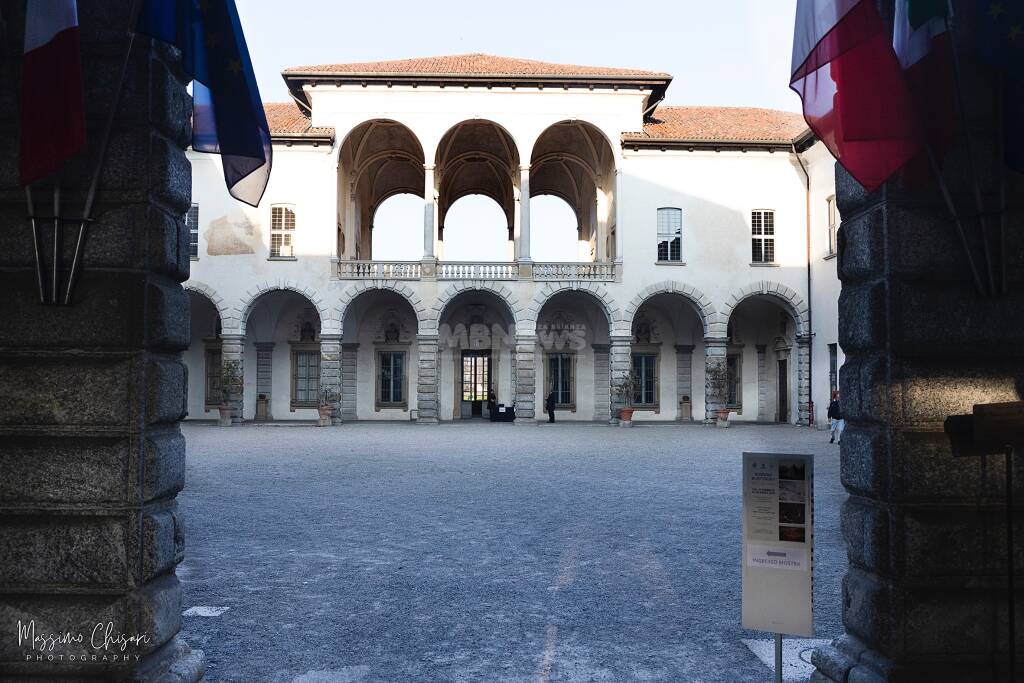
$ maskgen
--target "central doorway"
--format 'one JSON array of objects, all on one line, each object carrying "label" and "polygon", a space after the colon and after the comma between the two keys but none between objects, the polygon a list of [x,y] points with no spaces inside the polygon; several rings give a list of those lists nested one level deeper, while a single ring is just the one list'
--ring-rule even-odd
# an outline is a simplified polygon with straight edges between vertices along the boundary
[{"label": "central doorway", "polygon": [[461,384],[461,404],[460,417],[465,418],[475,418],[490,417],[486,406],[491,390],[491,350],[463,350],[461,358],[462,377]]}]

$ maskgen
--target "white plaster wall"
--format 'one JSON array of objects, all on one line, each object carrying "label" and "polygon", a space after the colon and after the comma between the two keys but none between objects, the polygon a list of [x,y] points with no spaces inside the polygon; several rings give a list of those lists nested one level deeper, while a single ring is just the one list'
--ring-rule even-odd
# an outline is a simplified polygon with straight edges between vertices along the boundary
[{"label": "white plaster wall", "polygon": [[[806,154],[811,180],[811,252],[810,259],[812,279],[811,292],[814,335],[812,346],[812,399],[814,403],[814,421],[820,427],[827,425],[827,410],[830,399],[829,388],[829,361],[828,344],[838,344],[838,302],[841,286],[837,273],[838,257],[828,257],[828,222],[826,198],[835,194],[835,160],[819,142]],[[838,367],[843,364],[845,357],[842,348],[838,346]]]}]

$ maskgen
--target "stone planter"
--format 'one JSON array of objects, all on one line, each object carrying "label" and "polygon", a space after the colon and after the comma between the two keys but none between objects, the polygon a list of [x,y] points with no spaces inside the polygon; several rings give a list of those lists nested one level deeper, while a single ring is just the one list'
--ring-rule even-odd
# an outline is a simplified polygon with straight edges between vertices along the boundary
[{"label": "stone planter", "polygon": [[716,425],[719,427],[725,428],[729,426],[729,422],[728,420],[730,412],[728,409],[719,409],[715,411],[716,421]]},{"label": "stone planter", "polygon": [[233,407],[231,406],[218,406],[219,416],[218,425],[224,427],[228,427],[232,425]]},{"label": "stone planter", "polygon": [[331,426],[332,420],[333,406],[318,406],[319,418],[318,426],[322,427]]}]

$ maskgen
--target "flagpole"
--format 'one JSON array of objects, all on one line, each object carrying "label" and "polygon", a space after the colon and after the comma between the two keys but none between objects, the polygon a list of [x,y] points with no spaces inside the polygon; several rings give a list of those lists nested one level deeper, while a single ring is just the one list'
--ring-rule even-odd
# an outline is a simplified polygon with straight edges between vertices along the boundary
[{"label": "flagpole", "polygon": [[986,226],[985,215],[980,186],[975,168],[972,136],[963,99],[962,88],[961,68],[956,41],[953,1],[947,0],[947,14],[945,18],[945,25],[949,36],[952,55],[955,93],[959,117],[964,130],[966,140],[968,168],[971,180],[976,208],[978,225],[981,237],[990,290],[993,296],[997,293],[995,278],[992,262],[992,258]]},{"label": "flagpole", "polygon": [[[66,305],[70,304],[82,257],[88,224],[92,222],[91,215],[99,180],[104,164],[117,112],[124,88],[132,50],[136,34],[134,29],[138,13],[139,4],[138,0],[133,0],[129,15],[128,44],[120,75],[98,150],[79,226],[74,254],[71,266],[68,283],[63,302]],[[57,295],[54,289],[54,301]]]},{"label": "flagpole", "polygon": [[929,142],[925,142],[924,146],[931,169],[938,183],[946,205],[955,225],[965,253],[976,288],[980,294],[985,295],[985,289],[967,241],[966,234],[950,192],[937,161],[933,148]]},{"label": "flagpole", "polygon": [[997,80],[994,87],[997,122],[996,130],[1001,138],[996,140],[997,144],[996,170],[999,190],[998,209],[999,282],[999,292],[1003,295],[1007,295],[1006,252],[1006,213],[1007,203],[1006,199],[1005,144],[1005,75]]},{"label": "flagpole", "polygon": [[46,305],[46,292],[41,257],[42,259],[38,225],[34,210],[32,194],[30,185],[25,185],[26,198],[32,234],[35,267],[40,303]]},{"label": "flagpole", "polygon": [[51,293],[51,302],[55,304],[58,302],[58,296],[60,280],[60,266],[62,253],[61,214],[61,204],[60,200],[61,188],[61,175],[59,170],[55,176],[53,191],[53,251]]}]

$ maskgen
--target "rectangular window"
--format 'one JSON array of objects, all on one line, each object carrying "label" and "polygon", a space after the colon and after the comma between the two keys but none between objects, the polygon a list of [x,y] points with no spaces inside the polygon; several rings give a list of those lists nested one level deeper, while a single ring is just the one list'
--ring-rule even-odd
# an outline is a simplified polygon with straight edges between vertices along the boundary
[{"label": "rectangular window", "polygon": [[832,344],[828,344],[829,358],[829,372],[830,394],[838,389],[838,345],[834,343]]},{"label": "rectangular window", "polygon": [[220,405],[223,400],[221,389],[221,373],[222,357],[220,348],[208,348],[205,352],[205,404],[208,406]]},{"label": "rectangular window", "polygon": [[292,350],[292,385],[291,408],[314,408],[318,407],[320,375],[320,350]]},{"label": "rectangular window", "polygon": [[681,208],[658,208],[657,215],[658,261],[680,262],[682,260],[681,253],[681,237],[682,229]]},{"label": "rectangular window", "polygon": [[756,210],[751,212],[752,256],[752,263],[774,263],[775,259],[774,236],[774,210]]},{"label": "rectangular window", "polygon": [[637,379],[637,385],[634,389],[633,405],[637,407],[656,406],[658,402],[657,354],[649,353],[634,353],[632,357],[633,369]]},{"label": "rectangular window", "polygon": [[738,354],[728,354],[726,358],[727,380],[727,391],[726,402],[729,407],[740,407],[742,403],[741,362],[741,356]]},{"label": "rectangular window", "polygon": [[271,209],[271,243],[270,256],[274,258],[286,257],[293,257],[293,238],[296,227],[296,220],[294,208],[288,205],[273,205]]},{"label": "rectangular window", "polygon": [[190,257],[194,258],[198,258],[198,243],[199,227],[198,223],[199,217],[199,205],[193,202],[185,217],[185,223],[188,228],[189,234],[189,249]]},{"label": "rectangular window", "polygon": [[548,392],[554,391],[556,408],[571,409],[575,407],[574,392],[574,370],[575,354],[548,354],[547,359],[547,386]]},{"label": "rectangular window", "polygon": [[406,351],[379,351],[378,356],[378,398],[377,403],[378,407],[406,407],[405,384]]},{"label": "rectangular window", "polygon": [[831,196],[826,199],[827,205],[828,235],[828,255],[836,254],[837,246],[837,217],[836,200],[835,196]]}]

